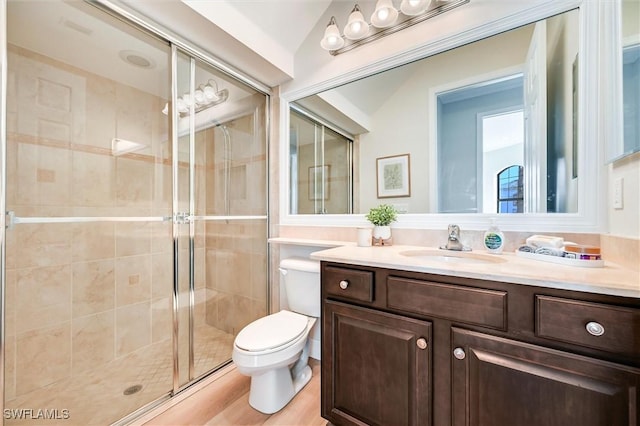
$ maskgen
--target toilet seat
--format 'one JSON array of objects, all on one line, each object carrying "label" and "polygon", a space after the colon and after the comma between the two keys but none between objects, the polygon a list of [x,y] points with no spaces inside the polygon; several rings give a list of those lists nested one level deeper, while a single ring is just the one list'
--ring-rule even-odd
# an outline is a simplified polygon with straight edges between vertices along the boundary
[{"label": "toilet seat", "polygon": [[272,349],[282,347],[295,340],[305,332],[308,324],[308,317],[289,311],[284,310],[279,312],[259,319],[244,327],[235,339],[235,343],[236,347],[242,350],[250,352],[261,352],[268,351]]}]

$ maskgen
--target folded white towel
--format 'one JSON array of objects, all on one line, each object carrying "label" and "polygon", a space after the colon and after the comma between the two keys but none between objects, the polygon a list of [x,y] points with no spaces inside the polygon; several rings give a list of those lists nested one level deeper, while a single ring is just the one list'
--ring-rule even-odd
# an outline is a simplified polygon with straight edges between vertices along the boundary
[{"label": "folded white towel", "polygon": [[562,248],[564,244],[564,239],[560,237],[549,236],[543,235],[532,235],[526,239],[526,244],[536,248],[543,247]]}]

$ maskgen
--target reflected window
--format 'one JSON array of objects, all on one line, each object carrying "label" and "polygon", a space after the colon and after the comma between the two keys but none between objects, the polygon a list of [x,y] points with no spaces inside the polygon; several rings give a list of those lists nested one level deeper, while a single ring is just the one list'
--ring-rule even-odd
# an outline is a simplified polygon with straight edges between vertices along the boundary
[{"label": "reflected window", "polygon": [[512,164],[523,163],[524,147],[523,74],[516,74],[451,89],[437,94],[438,212],[443,213],[496,213],[495,206],[495,177],[497,172]]},{"label": "reflected window", "polygon": [[623,92],[624,136],[624,153],[631,153],[640,150],[640,44],[629,46],[623,50]]},{"label": "reflected window", "polygon": [[504,169],[498,173],[497,178],[498,185],[497,190],[498,195],[497,204],[497,209],[498,213],[522,213],[524,201],[523,184],[523,167],[518,165],[513,165]]}]

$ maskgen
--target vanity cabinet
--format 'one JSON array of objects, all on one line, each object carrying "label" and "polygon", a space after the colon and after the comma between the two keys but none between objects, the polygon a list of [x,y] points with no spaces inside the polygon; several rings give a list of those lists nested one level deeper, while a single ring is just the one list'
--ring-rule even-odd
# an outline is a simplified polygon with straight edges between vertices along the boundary
[{"label": "vanity cabinet", "polygon": [[640,299],[515,284],[328,262],[322,261],[322,416],[334,425],[402,425],[467,426],[535,425],[638,426],[640,421]]},{"label": "vanity cabinet", "polygon": [[637,371],[624,366],[525,343],[461,329],[452,328],[454,359],[452,366],[452,426],[479,425],[535,425],[556,426],[575,425],[588,426],[621,425],[628,426],[637,426],[638,402],[637,392],[640,385],[640,377]]},{"label": "vanity cabinet", "polygon": [[326,301],[323,312],[325,329],[331,337],[331,351],[322,353],[331,360],[323,365],[323,398],[323,411],[329,413],[336,424],[406,425],[430,425],[430,388],[431,365],[430,360],[431,323],[332,301]]}]

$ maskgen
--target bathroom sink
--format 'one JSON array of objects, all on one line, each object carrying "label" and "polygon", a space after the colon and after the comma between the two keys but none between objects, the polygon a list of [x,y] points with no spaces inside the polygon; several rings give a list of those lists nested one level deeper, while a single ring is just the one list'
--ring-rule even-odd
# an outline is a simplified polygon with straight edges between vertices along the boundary
[{"label": "bathroom sink", "polygon": [[457,251],[452,251],[432,249],[426,249],[422,250],[411,250],[400,252],[399,255],[427,261],[431,261],[447,263],[464,264],[492,264],[505,262],[507,260],[498,255],[481,254],[477,253]]}]

